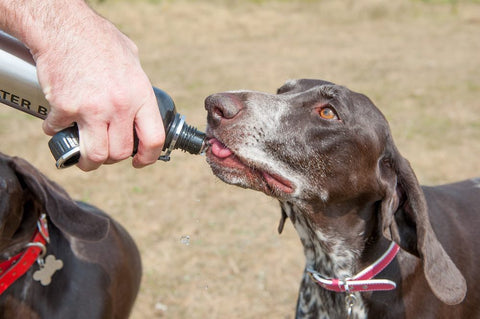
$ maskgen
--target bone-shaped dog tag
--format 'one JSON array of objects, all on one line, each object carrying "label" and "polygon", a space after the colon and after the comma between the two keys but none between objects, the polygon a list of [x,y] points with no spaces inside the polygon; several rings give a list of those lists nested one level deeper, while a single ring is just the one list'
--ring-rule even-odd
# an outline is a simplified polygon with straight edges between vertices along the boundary
[{"label": "bone-shaped dog tag", "polygon": [[54,255],[48,255],[45,259],[43,264],[33,275],[33,279],[40,282],[43,286],[47,286],[51,283],[51,279],[54,273],[58,270],[62,268],[63,268],[63,264],[62,260],[56,259]]}]

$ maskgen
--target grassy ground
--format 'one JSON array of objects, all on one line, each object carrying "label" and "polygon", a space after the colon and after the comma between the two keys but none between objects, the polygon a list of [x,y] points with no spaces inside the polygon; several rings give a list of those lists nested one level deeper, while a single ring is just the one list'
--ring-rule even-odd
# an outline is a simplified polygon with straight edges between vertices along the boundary
[{"label": "grassy ground", "polygon": [[[442,183],[480,175],[480,57],[480,6],[474,2],[353,0],[335,1],[107,1],[94,3],[97,10],[115,23],[139,45],[143,66],[154,84],[170,93],[189,123],[203,129],[205,125],[204,98],[214,92],[241,88],[273,92],[287,79],[304,77],[330,80],[366,94],[380,107],[390,121],[398,147],[411,162],[421,182],[427,184]],[[177,153],[169,163],[162,163],[140,170],[134,170],[127,161],[86,174],[74,168],[62,171],[55,170],[39,121],[6,107],[0,107],[0,151],[24,157],[66,188],[72,196],[99,206],[121,221],[134,237],[142,253],[144,266],[143,284],[132,318],[292,318],[304,259],[300,243],[292,227],[288,224],[281,237],[275,232],[280,213],[277,203],[261,194],[225,185],[212,175],[203,157]]]}]

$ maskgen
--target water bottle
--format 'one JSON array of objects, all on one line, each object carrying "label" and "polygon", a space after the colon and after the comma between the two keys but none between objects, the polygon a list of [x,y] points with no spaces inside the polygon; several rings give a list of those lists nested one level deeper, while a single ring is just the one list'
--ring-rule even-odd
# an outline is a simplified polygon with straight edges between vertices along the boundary
[{"label": "water bottle", "polygon": [[[0,30],[0,102],[21,111],[42,119],[47,117],[50,107],[38,82],[35,63],[29,51],[20,41]],[[206,146],[204,133],[187,124],[184,116],[177,113],[175,105],[171,97],[165,92],[157,88],[153,87],[166,134],[163,152],[159,159],[165,161],[170,160],[170,153],[175,149],[180,149],[192,154],[201,154]],[[57,168],[64,168],[77,164],[80,157],[79,136],[76,124],[59,132],[49,140],[49,147],[56,161]],[[135,133],[133,155],[137,152],[138,139]]]}]

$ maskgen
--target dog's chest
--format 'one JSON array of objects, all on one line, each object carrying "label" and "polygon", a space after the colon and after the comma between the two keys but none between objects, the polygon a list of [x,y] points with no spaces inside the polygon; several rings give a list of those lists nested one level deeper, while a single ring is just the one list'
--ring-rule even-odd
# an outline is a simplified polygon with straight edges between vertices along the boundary
[{"label": "dog's chest", "polygon": [[[300,286],[297,304],[296,315],[296,319],[343,319],[347,318],[356,319],[363,319],[367,318],[367,311],[363,302],[361,295],[358,293],[353,294],[353,297],[350,297],[351,305],[347,300],[347,294],[332,292],[324,289],[313,282],[309,275],[305,272]],[[350,316],[348,315],[350,311]]]},{"label": "dog's chest", "polygon": [[[317,229],[312,225],[307,217],[294,205],[290,203],[281,203],[283,209],[292,222],[299,236],[304,247],[304,251],[306,258],[306,268],[312,268],[326,277],[344,279],[352,276],[352,266],[354,262],[355,255],[353,251],[346,249],[343,242]],[[310,278],[309,272],[305,272],[303,276],[298,296],[296,318],[299,319],[315,318],[330,319],[351,318],[362,319],[367,318],[367,311],[363,302],[361,295],[358,293],[353,294],[350,305],[347,299],[347,294],[329,291],[320,286]],[[350,317],[346,316],[350,309]]]}]

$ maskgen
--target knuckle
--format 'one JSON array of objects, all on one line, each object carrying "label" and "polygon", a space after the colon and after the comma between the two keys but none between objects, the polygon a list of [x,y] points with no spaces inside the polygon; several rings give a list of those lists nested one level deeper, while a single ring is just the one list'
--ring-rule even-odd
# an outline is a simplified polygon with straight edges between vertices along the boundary
[{"label": "knuckle", "polygon": [[144,144],[145,148],[153,150],[157,150],[162,148],[164,145],[164,138],[165,140],[164,134],[160,135],[159,135],[151,139],[150,139]]},{"label": "knuckle", "polygon": [[134,56],[137,57],[138,57],[139,53],[139,49],[137,45],[132,41],[129,39],[130,40],[129,43],[130,49]]},{"label": "knuckle", "polygon": [[83,171],[87,172],[95,170],[97,168],[99,168],[97,166],[83,165],[79,163],[77,166]]},{"label": "knuckle", "polygon": [[108,158],[108,154],[106,151],[102,150],[95,150],[84,155],[86,160],[94,165],[100,165],[104,163],[107,159]]},{"label": "knuckle", "polygon": [[125,148],[123,149],[118,151],[114,151],[110,152],[108,160],[116,162],[121,161],[131,156],[132,154],[132,150],[127,149],[129,148]]},{"label": "knuckle", "polygon": [[141,157],[138,155],[136,156],[135,156],[133,161],[132,163],[135,168],[140,168],[156,163],[157,159],[157,158],[146,159]]},{"label": "knuckle", "polygon": [[153,159],[144,160],[140,161],[139,159],[139,164],[143,165],[141,166],[146,166],[156,163],[157,159],[155,158]]},{"label": "knuckle", "polygon": [[132,102],[131,93],[130,95],[129,89],[121,90],[123,89],[113,89],[110,93],[110,100],[116,109],[121,109],[119,110],[125,109],[131,106]]}]

